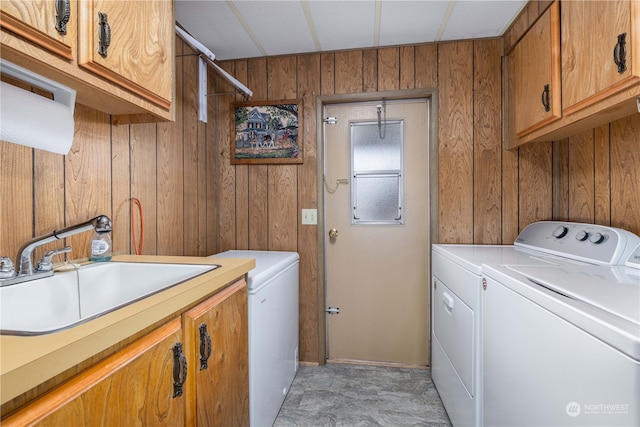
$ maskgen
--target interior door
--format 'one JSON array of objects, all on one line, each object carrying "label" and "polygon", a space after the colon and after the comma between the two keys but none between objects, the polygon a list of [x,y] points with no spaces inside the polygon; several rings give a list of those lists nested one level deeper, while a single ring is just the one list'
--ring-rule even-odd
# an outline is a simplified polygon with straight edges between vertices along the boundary
[{"label": "interior door", "polygon": [[429,306],[428,295],[428,233],[429,227],[428,184],[428,99],[327,105],[324,117],[335,117],[335,124],[324,124],[325,162],[325,239],[326,257],[327,355],[328,360],[354,360],[409,365],[428,365]]}]

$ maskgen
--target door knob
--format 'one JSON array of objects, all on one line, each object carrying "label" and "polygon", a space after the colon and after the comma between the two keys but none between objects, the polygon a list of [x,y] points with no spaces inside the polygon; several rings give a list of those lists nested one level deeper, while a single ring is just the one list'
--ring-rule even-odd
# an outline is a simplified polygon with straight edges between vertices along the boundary
[{"label": "door knob", "polygon": [[337,229],[333,228],[331,229],[330,229],[328,234],[331,239],[336,239],[338,237],[339,233]]}]

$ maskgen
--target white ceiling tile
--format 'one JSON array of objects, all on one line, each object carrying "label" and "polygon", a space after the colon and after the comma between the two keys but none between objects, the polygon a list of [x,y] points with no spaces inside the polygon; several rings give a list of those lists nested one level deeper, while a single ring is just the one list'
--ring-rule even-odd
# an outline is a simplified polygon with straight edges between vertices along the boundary
[{"label": "white ceiling tile", "polygon": [[[246,58],[295,53],[314,52],[318,50],[307,22],[302,3],[307,4],[321,51],[330,51],[376,47],[376,0],[175,0],[176,19],[197,39],[211,50],[219,60]],[[381,0],[379,46],[414,44],[438,41],[501,36],[526,4],[525,0]],[[239,21],[234,10],[241,16]]]},{"label": "white ceiling tile", "polygon": [[502,35],[514,18],[526,4],[526,1],[518,0],[488,1],[483,0],[481,1],[456,1],[453,12],[442,35],[442,40],[453,40],[475,38],[495,37]]},{"label": "white ceiling tile", "polygon": [[448,1],[382,1],[380,46],[421,43],[434,41],[448,6]]},{"label": "white ceiling tile", "polygon": [[236,0],[233,3],[237,8],[268,55],[274,55],[315,51],[315,47],[304,13],[301,3],[297,1],[258,1]]},{"label": "white ceiling tile", "polygon": [[223,0],[211,1],[177,0],[176,5],[176,20],[191,34],[199,41],[206,46],[215,54],[217,59],[257,57],[262,55],[228,6]]},{"label": "white ceiling tile", "polygon": [[374,40],[375,1],[371,0],[353,1],[317,1],[309,0],[309,6],[322,51],[341,50],[373,46]]}]

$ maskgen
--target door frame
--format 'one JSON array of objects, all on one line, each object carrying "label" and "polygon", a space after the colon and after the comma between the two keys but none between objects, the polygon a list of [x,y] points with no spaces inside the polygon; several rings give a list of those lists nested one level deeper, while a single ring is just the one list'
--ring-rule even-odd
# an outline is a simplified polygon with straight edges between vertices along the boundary
[{"label": "door frame", "polygon": [[[389,100],[401,100],[429,99],[430,103],[429,110],[428,159],[427,163],[429,180],[427,188],[428,193],[429,209],[427,213],[427,220],[430,224],[428,235],[428,275],[428,292],[429,306],[431,310],[431,244],[438,241],[438,101],[438,92],[436,88],[429,89],[421,89],[377,92],[335,95],[324,95],[316,97],[317,185],[318,202],[317,233],[318,279],[317,283],[318,313],[318,357],[319,365],[325,365],[327,356],[326,351],[327,338],[326,291],[326,273],[325,244],[326,226],[325,222],[324,177],[325,149],[323,114],[325,106],[333,104],[368,102],[384,99]],[[428,342],[428,348],[431,353],[431,331],[429,329]],[[433,322],[429,322],[431,329]]]}]

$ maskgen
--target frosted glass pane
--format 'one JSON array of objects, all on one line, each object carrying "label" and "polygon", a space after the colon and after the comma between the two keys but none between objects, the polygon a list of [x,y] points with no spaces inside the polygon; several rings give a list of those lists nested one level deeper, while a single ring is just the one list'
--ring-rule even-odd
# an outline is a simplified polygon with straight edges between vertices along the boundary
[{"label": "frosted glass pane", "polygon": [[399,202],[400,192],[400,177],[397,175],[393,176],[355,176],[354,181],[355,196],[354,199],[354,223],[371,222],[398,223],[401,219]]},{"label": "frosted glass pane", "polygon": [[388,121],[383,124],[381,132],[384,132],[384,138],[380,138],[380,134],[377,122],[363,122],[351,124],[351,132],[353,156],[353,171],[362,171],[400,170],[402,162],[402,121]]}]

